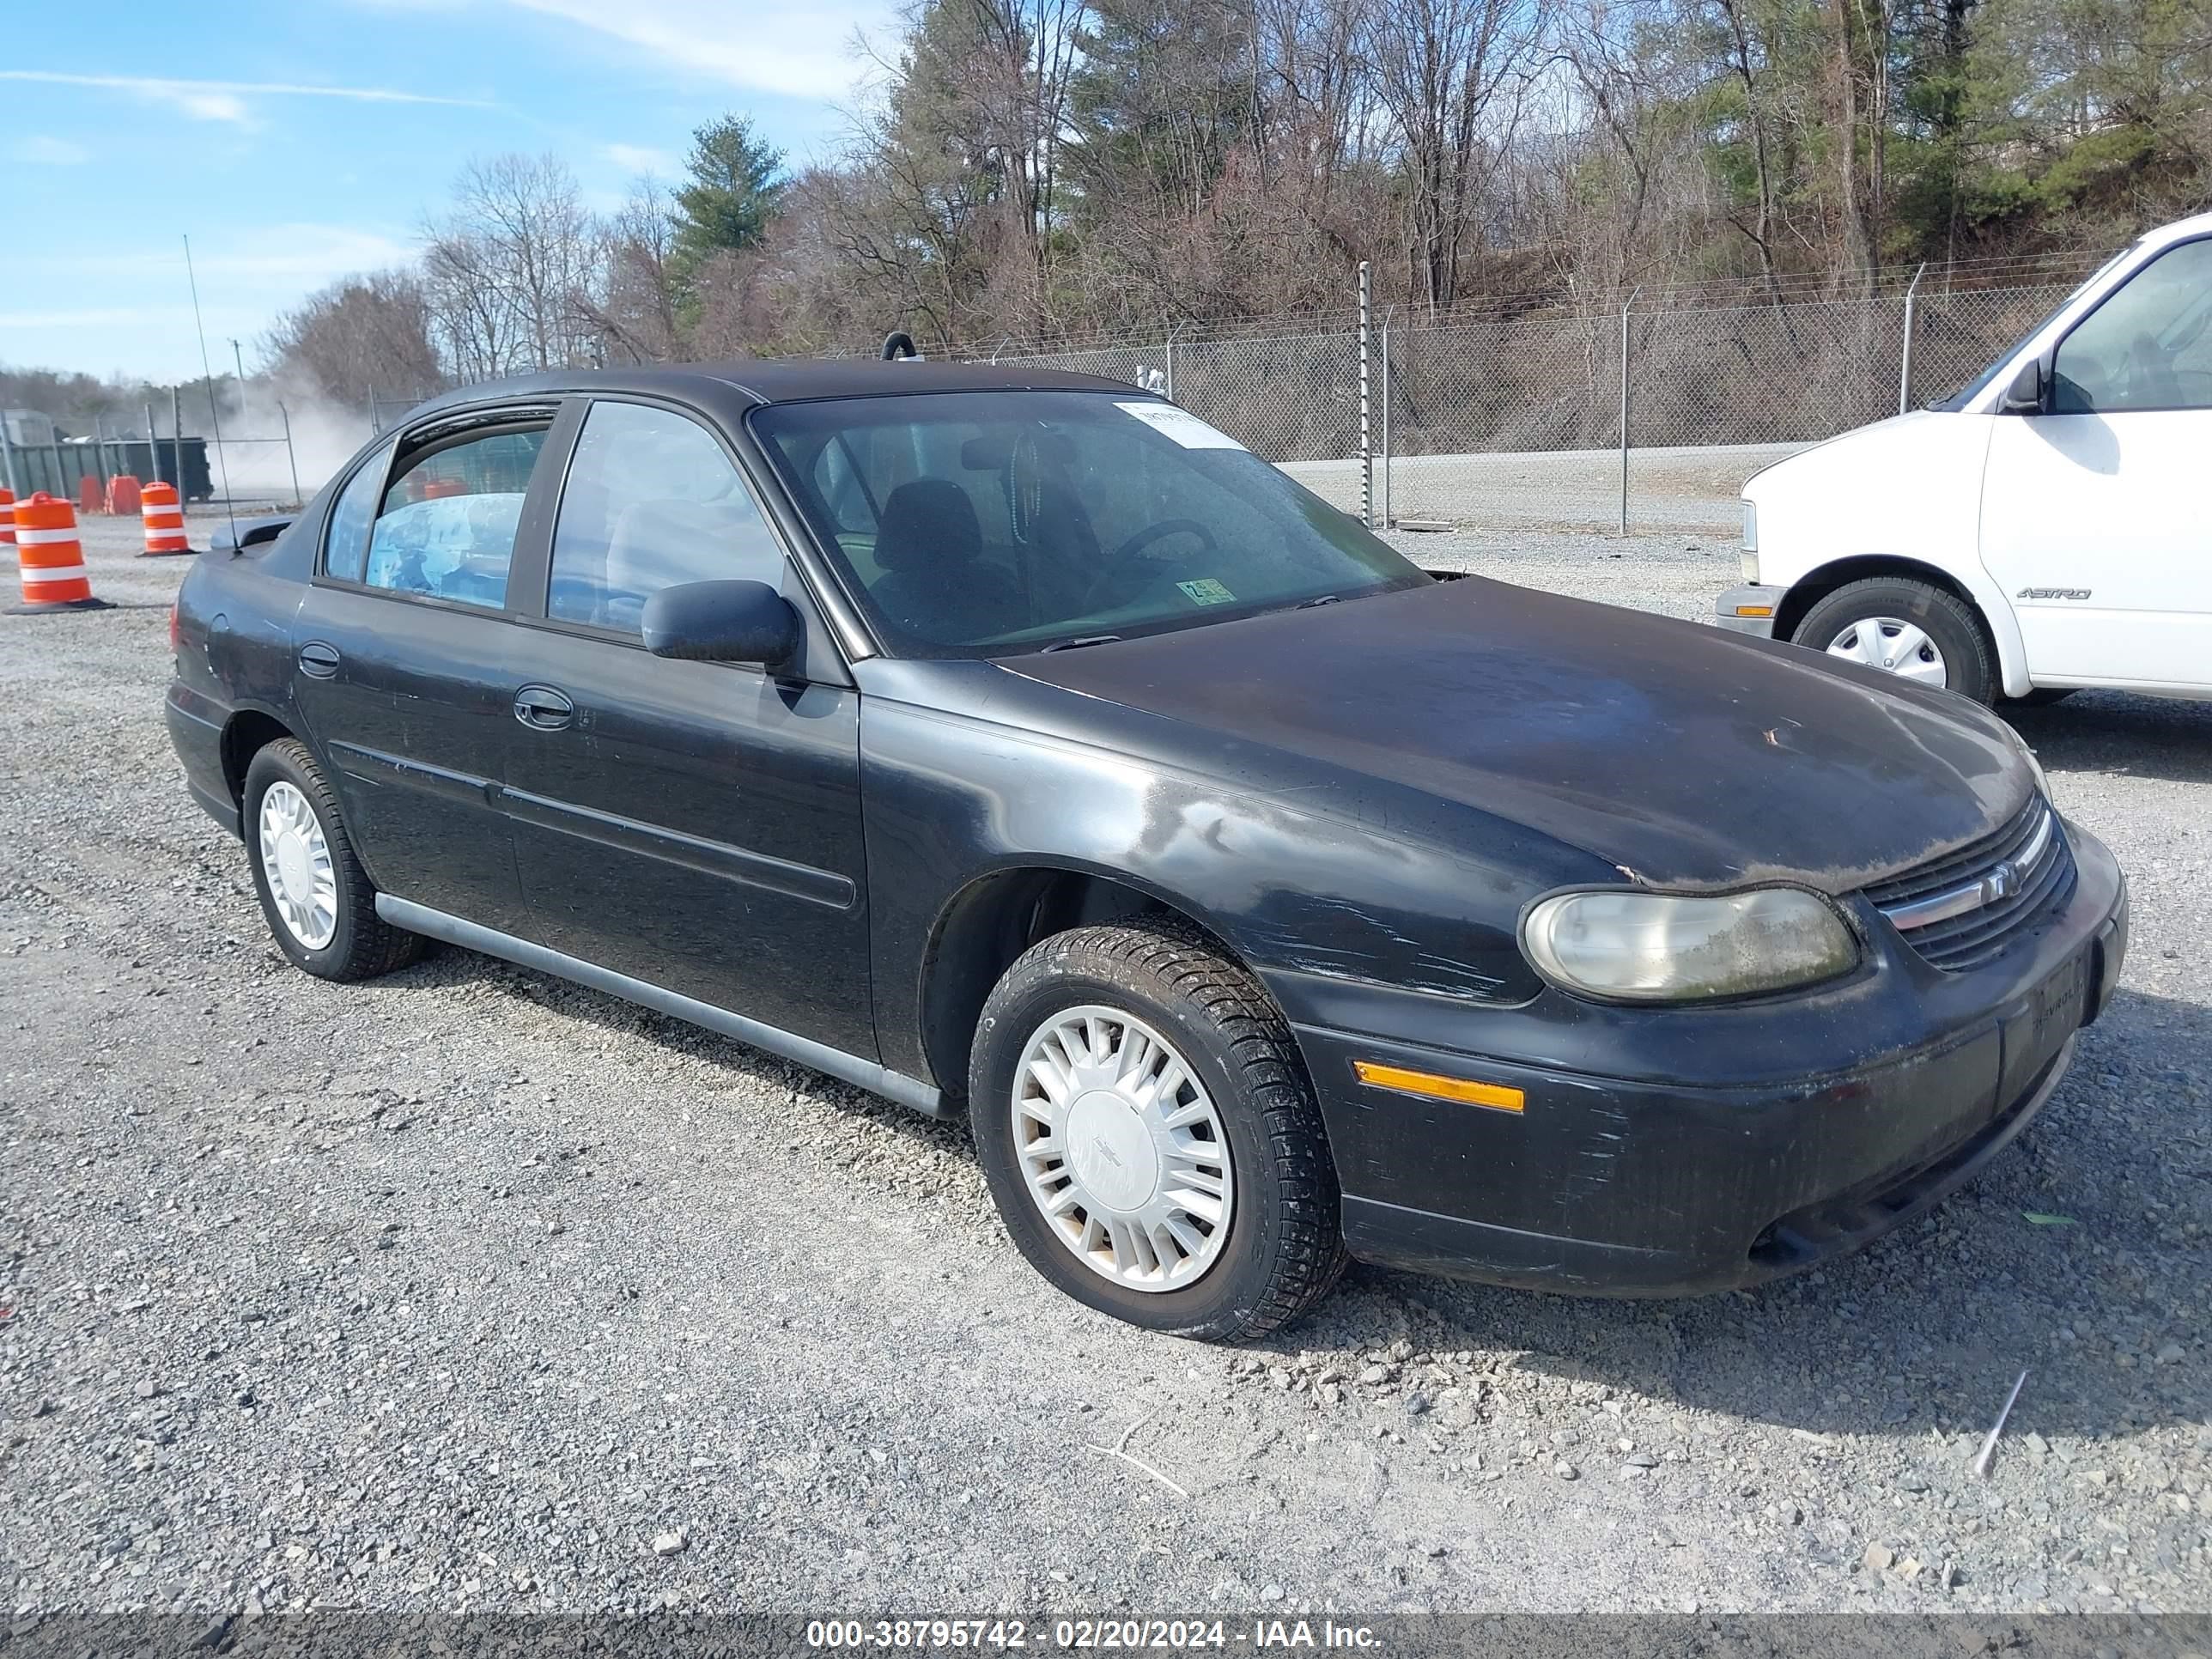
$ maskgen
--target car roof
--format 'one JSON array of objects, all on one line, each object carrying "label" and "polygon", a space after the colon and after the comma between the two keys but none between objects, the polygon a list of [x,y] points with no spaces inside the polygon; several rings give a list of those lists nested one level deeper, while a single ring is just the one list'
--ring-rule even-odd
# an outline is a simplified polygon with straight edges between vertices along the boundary
[{"label": "car roof", "polygon": [[1153,395],[1126,381],[1029,367],[914,360],[839,359],[801,361],[740,360],[710,363],[638,366],[600,370],[560,370],[475,384],[426,402],[417,413],[520,398],[626,392],[698,400],[704,393],[719,400],[733,392],[751,404],[926,392],[1063,390],[1114,392],[1139,398]]},{"label": "car roof", "polygon": [[2212,213],[2205,213],[2182,219],[2155,228],[2145,237],[2144,241],[2159,244],[2189,240],[2212,231]]}]

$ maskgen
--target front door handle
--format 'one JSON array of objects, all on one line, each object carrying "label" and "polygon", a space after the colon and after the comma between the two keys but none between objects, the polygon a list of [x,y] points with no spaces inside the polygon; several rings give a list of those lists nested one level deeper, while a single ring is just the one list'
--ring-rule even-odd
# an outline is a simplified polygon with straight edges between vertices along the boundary
[{"label": "front door handle", "polygon": [[574,705],[568,696],[556,689],[543,685],[526,685],[516,693],[514,707],[518,721],[534,730],[554,731],[568,727],[574,714]]},{"label": "front door handle", "polygon": [[336,676],[341,663],[340,655],[335,647],[324,641],[313,641],[304,644],[298,649],[297,659],[301,672],[310,677],[320,679],[330,679]]}]

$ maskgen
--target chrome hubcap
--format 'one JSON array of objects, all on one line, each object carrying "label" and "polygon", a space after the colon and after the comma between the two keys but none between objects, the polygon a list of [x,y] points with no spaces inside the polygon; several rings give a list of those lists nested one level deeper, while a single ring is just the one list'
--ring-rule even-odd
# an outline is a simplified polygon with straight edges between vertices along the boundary
[{"label": "chrome hubcap", "polygon": [[1057,1013],[1036,1030],[1024,1049],[1012,1103],[1012,1127],[1025,1186],[1053,1233],[1087,1267],[1125,1288],[1156,1292],[1185,1288],[1211,1269],[1226,1240],[1234,1199],[1233,1176],[1225,1133],[1210,1096],[1174,1048],[1146,1024],[1112,1007],[1084,1006]]},{"label": "chrome hubcap", "polygon": [[327,842],[320,823],[303,793],[288,781],[273,783],[262,797],[258,830],[258,851],[270,892],[286,931],[305,949],[317,950],[328,946],[335,934],[337,915],[334,869]]},{"label": "chrome hubcap", "polygon": [[1846,625],[1826,646],[1827,653],[1922,684],[1942,687],[1948,686],[1948,667],[1941,652],[1923,629],[1905,620],[1887,617],[1863,618]]}]

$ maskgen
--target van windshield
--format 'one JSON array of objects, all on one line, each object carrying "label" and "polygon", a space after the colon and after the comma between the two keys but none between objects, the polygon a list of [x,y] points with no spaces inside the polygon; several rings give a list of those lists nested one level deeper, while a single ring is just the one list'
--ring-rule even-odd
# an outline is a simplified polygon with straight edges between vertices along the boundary
[{"label": "van windshield", "polygon": [[1349,599],[1424,583],[1431,579],[1368,531],[1194,416],[1133,389],[1127,396],[1087,391],[987,391],[862,398],[770,405],[755,412],[751,423],[853,596],[898,655],[945,658],[997,656],[1179,629],[1297,605]]}]

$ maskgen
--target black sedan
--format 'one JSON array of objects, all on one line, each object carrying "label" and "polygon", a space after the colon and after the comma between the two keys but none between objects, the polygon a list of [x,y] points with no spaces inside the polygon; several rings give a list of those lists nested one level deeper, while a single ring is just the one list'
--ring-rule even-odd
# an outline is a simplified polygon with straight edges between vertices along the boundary
[{"label": "black sedan", "polygon": [[2034,761],[1999,720],[1961,699],[1784,647],[1476,579],[1443,583],[1173,404],[1114,382],[945,364],[749,365],[538,377],[451,394],[361,453],[273,543],[202,559],[180,592],[168,720],[194,796],[243,840],[276,942],[304,970],[340,981],[393,970],[438,939],[571,978],[800,1061],[929,1114],[965,1114],[1005,1224],[1031,1263],[1073,1297],[1138,1324],[1215,1339],[1263,1334],[1313,1306],[1350,1256],[1528,1287],[1666,1295],[1746,1285],[1850,1249],[1934,1203],[2021,1132],[2112,990],[2125,947],[2124,882],[2107,851],[2051,808]]}]

